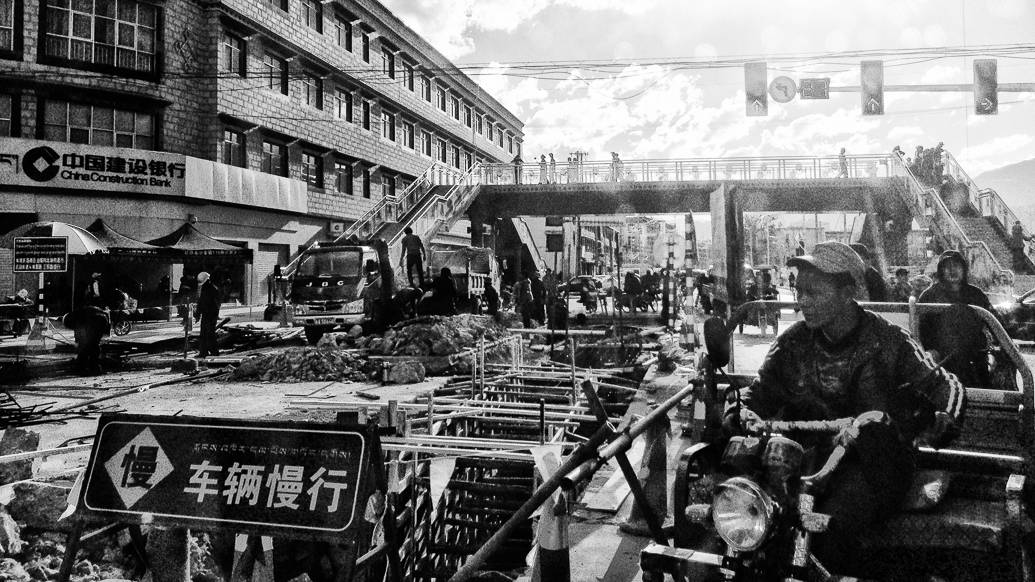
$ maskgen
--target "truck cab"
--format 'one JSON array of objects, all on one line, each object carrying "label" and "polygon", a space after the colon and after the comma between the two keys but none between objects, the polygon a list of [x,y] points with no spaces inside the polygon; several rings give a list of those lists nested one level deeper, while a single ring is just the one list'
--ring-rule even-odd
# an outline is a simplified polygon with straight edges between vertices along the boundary
[{"label": "truck cab", "polygon": [[303,325],[310,340],[338,326],[360,323],[364,316],[364,306],[361,293],[366,285],[366,273],[372,271],[380,272],[382,262],[377,249],[372,246],[334,243],[317,245],[303,252],[296,269],[290,277],[290,301],[293,307],[295,325]]}]

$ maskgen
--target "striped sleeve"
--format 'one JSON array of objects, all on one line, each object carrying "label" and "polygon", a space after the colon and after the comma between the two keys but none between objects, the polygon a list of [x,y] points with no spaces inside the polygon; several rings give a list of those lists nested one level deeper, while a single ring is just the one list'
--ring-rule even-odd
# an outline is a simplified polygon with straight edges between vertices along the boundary
[{"label": "striped sleeve", "polygon": [[934,406],[934,411],[945,413],[955,426],[949,428],[958,430],[963,420],[966,404],[966,389],[955,375],[938,366],[929,354],[923,350],[920,344],[904,330],[897,328],[901,341],[897,367],[899,385],[905,384],[920,390]]}]

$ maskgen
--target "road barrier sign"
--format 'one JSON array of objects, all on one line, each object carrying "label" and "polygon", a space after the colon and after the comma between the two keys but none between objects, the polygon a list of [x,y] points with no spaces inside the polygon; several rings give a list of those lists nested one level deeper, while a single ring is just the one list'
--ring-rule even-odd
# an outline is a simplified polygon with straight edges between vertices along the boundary
[{"label": "road barrier sign", "polygon": [[14,265],[13,272],[30,273],[61,272],[67,271],[68,259],[68,237],[15,237],[13,250],[14,258]]},{"label": "road barrier sign", "polygon": [[201,529],[223,529],[267,535],[329,539],[353,539],[363,522],[364,509],[374,487],[369,474],[371,465],[371,440],[377,437],[367,427],[317,424],[256,423],[235,420],[133,415],[103,415],[100,421],[79,507],[85,516],[131,523],[151,522]]}]

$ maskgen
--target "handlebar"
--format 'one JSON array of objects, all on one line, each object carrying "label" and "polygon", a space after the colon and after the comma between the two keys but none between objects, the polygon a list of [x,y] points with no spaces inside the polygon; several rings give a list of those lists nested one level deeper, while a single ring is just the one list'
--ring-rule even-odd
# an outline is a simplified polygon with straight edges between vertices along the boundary
[{"label": "handlebar", "polygon": [[791,421],[757,420],[748,421],[745,426],[749,432],[763,433],[768,432],[793,432],[840,433],[842,437],[822,467],[816,473],[800,478],[805,487],[814,487],[823,484],[837,468],[862,427],[875,424],[890,424],[890,417],[882,411],[870,411],[853,418],[844,418],[826,421]]},{"label": "handlebar", "polygon": [[887,414],[881,411],[868,411],[856,417],[850,417],[831,420],[805,421],[788,421],[755,419],[745,422],[745,427],[748,432],[763,434],[768,433],[803,432],[826,433],[837,433],[853,427],[857,430],[867,425],[874,424],[889,424],[890,418]]}]

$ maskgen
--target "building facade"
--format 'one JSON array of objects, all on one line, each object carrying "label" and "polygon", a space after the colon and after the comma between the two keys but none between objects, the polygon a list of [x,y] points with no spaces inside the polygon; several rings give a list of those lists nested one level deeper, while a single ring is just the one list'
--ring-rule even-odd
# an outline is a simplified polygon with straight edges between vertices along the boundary
[{"label": "building facade", "polygon": [[[243,301],[260,302],[267,274],[313,240],[324,240],[385,197],[397,195],[435,162],[462,173],[478,162],[508,162],[521,153],[523,123],[378,2],[371,0],[0,0],[0,234],[31,221],[54,220],[86,227],[99,217],[125,235],[146,241],[166,234],[189,220],[205,235],[253,250],[254,265],[230,269],[226,277]],[[35,277],[0,275],[0,291],[34,284]],[[138,272],[140,286],[152,286],[166,272]],[[10,273],[10,250],[0,250],[0,273]]]}]

